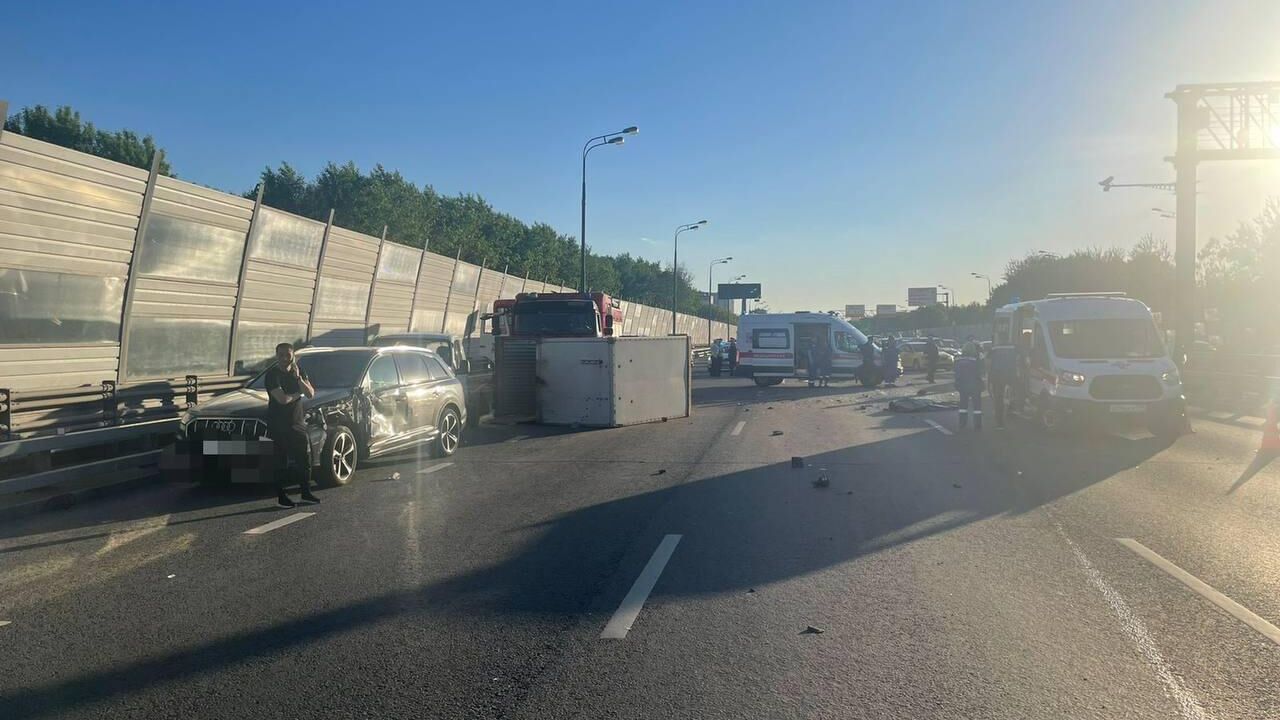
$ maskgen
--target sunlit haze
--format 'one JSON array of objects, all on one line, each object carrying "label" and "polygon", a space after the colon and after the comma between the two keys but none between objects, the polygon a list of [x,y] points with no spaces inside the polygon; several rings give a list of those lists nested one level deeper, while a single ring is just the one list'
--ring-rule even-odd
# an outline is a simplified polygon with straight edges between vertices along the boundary
[{"label": "sunlit haze", "polygon": [[[101,126],[151,132],[190,180],[239,193],[253,186],[262,167],[287,161],[311,176],[330,160],[395,168],[446,193],[478,192],[500,210],[577,235],[578,149],[589,136],[635,123],[642,129],[636,139],[592,155],[589,238],[594,249],[669,262],[672,231],[690,218],[707,217],[711,224],[685,241],[681,258],[701,285],[712,257],[736,257],[720,279],[743,273],[764,285],[765,298],[774,309],[831,309],[850,303],[905,303],[905,287],[940,283],[954,288],[961,302],[985,298],[985,284],[969,273],[1000,274],[1006,261],[1033,249],[1130,246],[1147,232],[1172,242],[1173,222],[1150,212],[1173,198],[1153,191],[1099,192],[1096,181],[1111,174],[1120,182],[1171,181],[1175,115],[1164,94],[1180,83],[1269,80],[1280,77],[1280,3],[925,3],[896,7],[817,3],[653,4],[601,12],[596,5],[513,4],[501,11],[475,5],[399,3],[361,9],[245,4],[206,10],[190,4],[126,8],[49,1],[9,7],[0,36],[6,51],[3,94],[13,106],[71,104]],[[1280,167],[1246,163],[1201,168],[1200,233],[1203,242],[1258,214],[1266,197],[1280,194]]]}]

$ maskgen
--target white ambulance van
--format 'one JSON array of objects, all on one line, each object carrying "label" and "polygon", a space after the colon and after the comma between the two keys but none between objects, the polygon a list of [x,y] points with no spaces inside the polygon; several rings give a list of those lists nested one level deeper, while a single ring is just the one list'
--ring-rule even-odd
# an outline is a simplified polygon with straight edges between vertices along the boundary
[{"label": "white ambulance van", "polygon": [[[878,385],[883,379],[878,367],[864,372],[860,348],[869,340],[864,334],[842,318],[823,313],[801,311],[788,314],[748,314],[739,317],[737,341],[739,350],[737,376],[752,377],[759,386],[777,385],[785,378],[808,378],[808,371],[804,348],[823,337],[833,350],[832,365],[832,379],[858,379],[866,388]],[[874,355],[878,364],[880,355],[877,347]]]},{"label": "white ambulance van", "polygon": [[1121,293],[1086,293],[1082,294],[1053,294],[1045,299],[1006,305],[996,310],[993,329],[994,346],[1016,346],[1020,337],[1029,335],[1029,369],[1027,373],[1027,398],[1038,424],[1049,430],[1069,423],[1077,426],[1107,424],[1126,419],[1143,421],[1155,436],[1176,437],[1185,427],[1185,406],[1179,374],[1162,341],[1148,306]]}]

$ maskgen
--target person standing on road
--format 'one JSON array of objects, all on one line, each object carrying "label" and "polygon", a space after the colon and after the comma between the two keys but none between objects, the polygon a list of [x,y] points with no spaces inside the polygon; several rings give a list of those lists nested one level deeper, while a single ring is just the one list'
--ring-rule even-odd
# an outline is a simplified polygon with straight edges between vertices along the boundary
[{"label": "person standing on road", "polygon": [[1012,346],[997,346],[993,344],[988,353],[988,385],[994,409],[996,429],[1005,429],[1006,401],[1009,396],[1016,393],[1015,383],[1017,382],[1017,350]]},{"label": "person standing on road", "polygon": [[803,351],[803,355],[806,367],[807,378],[809,387],[814,387],[819,374],[817,355],[816,341],[810,337],[805,343]]},{"label": "person standing on road", "polygon": [[939,359],[939,348],[936,337],[930,336],[926,342],[924,347],[924,351],[927,367],[927,381],[931,384],[935,382],[935,377]]},{"label": "person standing on road", "polygon": [[728,354],[729,372],[730,376],[734,376],[738,360],[738,347],[736,342],[736,338],[730,338],[728,346]]},{"label": "person standing on road", "polygon": [[310,492],[311,462],[310,443],[304,419],[303,397],[314,397],[314,388],[298,363],[293,347],[287,342],[276,346],[276,364],[265,373],[264,386],[268,394],[268,406],[267,417],[269,432],[274,447],[275,473],[279,505],[288,508],[296,506],[285,490],[290,485],[289,460],[295,465],[301,490],[301,500],[312,503],[320,503],[319,499]]},{"label": "person standing on road", "polygon": [[963,349],[961,357],[955,361],[955,387],[959,394],[959,427],[966,428],[971,411],[974,419],[974,429],[980,431],[982,427],[981,393],[983,386],[983,371],[976,344],[968,342]]},{"label": "person standing on road", "polygon": [[816,352],[816,357],[818,369],[819,384],[822,388],[829,386],[833,363],[833,349],[825,337],[818,341]]},{"label": "person standing on road", "polygon": [[1018,414],[1022,414],[1028,401],[1030,373],[1032,331],[1026,330],[1021,332],[1017,338],[1015,349],[1016,376],[1013,406]]},{"label": "person standing on road", "polygon": [[885,340],[885,345],[882,349],[883,372],[885,384],[890,386],[894,386],[898,377],[899,355],[899,351],[896,339],[891,336]]}]

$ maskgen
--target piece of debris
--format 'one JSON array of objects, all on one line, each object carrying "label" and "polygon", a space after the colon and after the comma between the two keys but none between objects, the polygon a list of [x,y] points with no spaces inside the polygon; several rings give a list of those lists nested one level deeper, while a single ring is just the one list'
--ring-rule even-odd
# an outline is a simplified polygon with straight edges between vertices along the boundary
[{"label": "piece of debris", "polygon": [[813,486],[816,488],[825,488],[830,486],[830,482],[825,472],[821,472],[817,478],[812,481]]},{"label": "piece of debris", "polygon": [[926,388],[922,388],[916,392],[917,397],[918,396],[922,396],[927,394],[928,393],[928,389]]},{"label": "piece of debris", "polygon": [[771,432],[771,436],[780,436],[784,434],[784,432],[780,430],[774,430]]},{"label": "piece of debris", "polygon": [[810,625],[809,625],[799,634],[822,634],[825,632],[823,629]]},{"label": "piece of debris", "polygon": [[756,592],[757,591],[753,588],[749,588],[747,591],[748,594],[752,594]]},{"label": "piece of debris", "polygon": [[853,491],[851,490],[844,493],[847,495],[853,495]]},{"label": "piece of debris", "polygon": [[791,461],[791,467],[794,469],[801,469],[805,467],[805,462],[803,456],[792,456]]},{"label": "piece of debris", "polygon": [[663,469],[659,469],[655,472],[650,475],[658,476],[656,475],[662,475],[666,473],[666,469],[664,467]]},{"label": "piece of debris", "polygon": [[399,472],[395,471],[389,476],[389,480],[395,481],[400,480],[401,476]]},{"label": "piece of debris", "polygon": [[907,413],[940,411],[945,410],[955,410],[959,405],[953,401],[926,400],[915,398],[897,398],[890,401],[887,406],[890,411]]},{"label": "piece of debris", "polygon": [[952,486],[953,488],[957,488],[958,489],[962,487],[960,483],[953,483]]},{"label": "piece of debris", "polygon": [[766,410],[767,409],[771,410],[775,408],[772,406],[767,406]]},{"label": "piece of debris", "polygon": [[176,577],[176,574],[169,574],[168,576],[167,574],[167,579],[172,579]]}]

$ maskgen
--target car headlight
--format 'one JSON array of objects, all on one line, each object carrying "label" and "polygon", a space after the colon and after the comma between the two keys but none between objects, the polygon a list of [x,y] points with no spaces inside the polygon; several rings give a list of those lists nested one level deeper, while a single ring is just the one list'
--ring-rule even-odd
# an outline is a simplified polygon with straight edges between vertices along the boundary
[{"label": "car headlight", "polygon": [[1161,376],[1161,381],[1167,385],[1175,386],[1180,384],[1180,376],[1176,369],[1165,371]]},{"label": "car headlight", "polygon": [[1059,373],[1058,379],[1060,384],[1071,386],[1079,386],[1083,385],[1086,379],[1084,375],[1080,373],[1064,370]]}]

